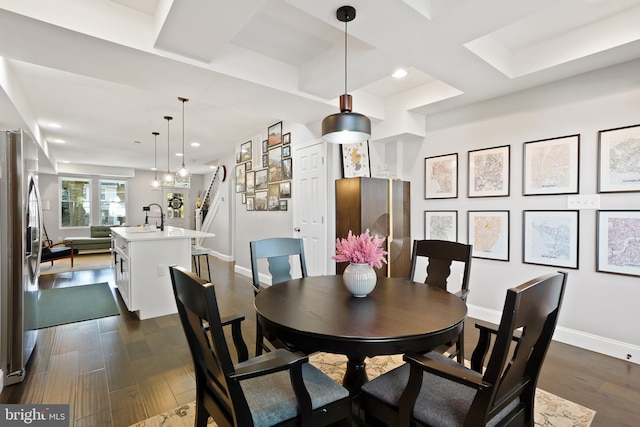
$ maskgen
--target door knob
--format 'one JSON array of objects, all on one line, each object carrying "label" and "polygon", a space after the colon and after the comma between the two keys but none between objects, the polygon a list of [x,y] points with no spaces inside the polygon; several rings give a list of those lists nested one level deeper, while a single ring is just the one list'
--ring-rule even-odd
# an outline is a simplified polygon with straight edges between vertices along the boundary
[{"label": "door knob", "polygon": [[294,230],[295,232],[299,232],[302,230],[298,227],[295,227]]}]

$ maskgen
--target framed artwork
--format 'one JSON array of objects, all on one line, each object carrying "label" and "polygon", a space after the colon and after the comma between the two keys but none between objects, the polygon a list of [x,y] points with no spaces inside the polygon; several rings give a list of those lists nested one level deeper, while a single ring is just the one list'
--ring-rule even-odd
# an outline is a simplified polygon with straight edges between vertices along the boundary
[{"label": "framed artwork", "polygon": [[280,204],[279,209],[281,211],[287,211],[288,209],[288,201],[286,200],[280,200]]},{"label": "framed artwork", "polygon": [[268,211],[276,211],[280,210],[279,188],[279,184],[269,184],[268,189]]},{"label": "framed artwork", "polygon": [[509,211],[468,211],[468,242],[473,245],[472,257],[481,258],[505,261],[509,261]]},{"label": "framed artwork", "polygon": [[291,198],[291,183],[292,182],[289,181],[285,182],[281,182],[279,185],[279,197],[280,199],[287,198]]},{"label": "framed artwork", "polygon": [[278,145],[282,144],[282,121],[268,127],[268,149]]},{"label": "framed artwork", "polygon": [[580,134],[523,143],[523,195],[574,194],[579,194],[579,170]]},{"label": "framed artwork", "polygon": [[285,146],[283,144],[282,151],[282,157],[284,158],[291,157],[291,148],[289,145]]},{"label": "framed artwork", "polygon": [[552,211],[530,210],[524,210],[523,215],[523,263],[578,269],[579,256],[579,210],[556,210]]},{"label": "framed artwork", "polygon": [[261,190],[266,190],[268,187],[268,173],[267,169],[263,169],[259,170],[255,170],[255,189],[256,191]]},{"label": "framed artwork", "polygon": [[254,210],[257,211],[267,211],[267,191],[258,191],[255,193],[254,202]]},{"label": "framed artwork", "polygon": [[268,176],[269,182],[282,181],[282,147],[278,146],[269,150],[268,157]]},{"label": "framed artwork", "polygon": [[239,150],[239,152],[236,152],[236,163],[241,163],[242,159],[242,154]]},{"label": "framed artwork", "polygon": [[241,202],[242,204],[246,204],[247,196],[246,198],[246,193],[241,193]]},{"label": "framed artwork", "polygon": [[492,197],[509,196],[510,182],[510,145],[470,151],[468,153],[468,197]]},{"label": "framed artwork", "polygon": [[252,161],[249,161],[245,162],[245,170],[248,171],[252,170]]},{"label": "framed artwork", "polygon": [[252,157],[252,143],[253,142],[249,141],[242,144],[241,145],[241,152],[240,150],[241,158],[241,162],[250,161]]},{"label": "framed artwork", "polygon": [[286,145],[290,144],[291,140],[291,134],[289,133],[285,133],[283,136],[282,144],[285,145]]},{"label": "framed artwork", "polygon": [[263,140],[262,143],[262,153],[265,154],[268,152],[268,140]]},{"label": "framed artwork", "polygon": [[450,154],[425,158],[425,199],[433,199],[458,198],[458,153]]},{"label": "framed artwork", "polygon": [[345,178],[358,177],[371,177],[370,167],[369,146],[367,141],[358,143],[350,144],[341,144],[343,177]]},{"label": "framed artwork", "polygon": [[254,211],[254,204],[255,198],[253,197],[247,197],[246,204],[246,210],[249,211]]},{"label": "framed artwork", "polygon": [[599,131],[598,174],[598,193],[615,192],[635,192],[640,191],[640,124],[632,126]]},{"label": "framed artwork", "polygon": [[246,193],[251,194],[255,193],[255,172],[253,171],[247,171],[246,174]]},{"label": "framed artwork", "polygon": [[457,225],[458,215],[458,211],[424,211],[425,237],[426,240],[444,240],[457,242],[458,236],[458,230]]},{"label": "framed artwork", "polygon": [[282,160],[282,179],[285,180],[291,180],[292,178],[292,160],[291,158],[287,158]]},{"label": "framed artwork", "polygon": [[268,154],[263,154],[262,157],[262,166],[263,168],[267,168],[268,166]]},{"label": "framed artwork", "polygon": [[596,265],[596,271],[634,276],[640,276],[640,210],[597,210],[597,239],[596,248],[597,252]]},{"label": "framed artwork", "polygon": [[238,193],[246,191],[246,167],[245,169],[246,164],[245,163],[241,163],[241,164],[236,165],[236,175],[235,173],[236,181],[236,192]]}]

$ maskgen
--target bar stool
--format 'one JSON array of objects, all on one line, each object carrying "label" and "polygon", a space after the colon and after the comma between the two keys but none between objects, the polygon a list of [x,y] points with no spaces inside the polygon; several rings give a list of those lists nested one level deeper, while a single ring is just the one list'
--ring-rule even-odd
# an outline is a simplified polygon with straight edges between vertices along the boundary
[{"label": "bar stool", "polygon": [[209,260],[209,255],[213,252],[211,249],[196,245],[192,245],[191,250],[192,260],[194,264],[196,273],[199,277],[201,273],[201,257],[205,257],[207,265],[208,279],[210,283],[211,281],[210,267]]}]

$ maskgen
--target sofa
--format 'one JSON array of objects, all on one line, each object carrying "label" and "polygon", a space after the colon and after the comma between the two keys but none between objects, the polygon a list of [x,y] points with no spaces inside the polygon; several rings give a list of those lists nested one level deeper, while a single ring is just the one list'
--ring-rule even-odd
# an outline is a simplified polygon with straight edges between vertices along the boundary
[{"label": "sofa", "polygon": [[88,250],[92,251],[107,250],[111,250],[111,226],[90,226],[90,237],[66,237],[64,240],[69,243],[66,244],[74,248],[78,251],[84,251]]}]

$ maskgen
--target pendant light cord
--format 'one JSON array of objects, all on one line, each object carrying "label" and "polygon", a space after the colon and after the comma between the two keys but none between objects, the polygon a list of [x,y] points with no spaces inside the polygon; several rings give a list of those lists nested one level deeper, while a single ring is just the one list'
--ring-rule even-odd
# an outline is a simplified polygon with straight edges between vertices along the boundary
[{"label": "pendant light cord", "polygon": [[345,36],[344,40],[345,50],[344,56],[345,54],[345,83],[344,94],[348,94],[347,87],[347,66],[348,68],[347,61],[347,29],[348,19],[346,19],[345,22]]}]

